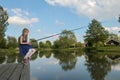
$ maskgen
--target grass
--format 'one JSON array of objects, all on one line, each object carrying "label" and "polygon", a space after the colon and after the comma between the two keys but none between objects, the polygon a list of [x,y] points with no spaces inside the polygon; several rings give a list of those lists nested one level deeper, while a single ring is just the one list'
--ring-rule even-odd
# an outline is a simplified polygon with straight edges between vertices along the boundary
[{"label": "grass", "polygon": [[[53,49],[49,48],[45,49],[37,49],[35,50],[44,51],[53,51],[57,50],[64,51],[70,51],[77,50],[81,52],[81,51],[85,51],[87,53],[96,53],[109,54],[114,54],[112,53],[116,54],[120,54],[120,47],[96,47],[98,48],[94,47],[81,48],[83,47],[79,48],[73,48],[59,49]],[[5,55],[9,55],[16,54],[16,56],[19,52],[20,51],[12,48],[8,48],[10,49],[0,49],[0,55],[4,54]]]},{"label": "grass", "polygon": [[65,51],[78,50],[83,50],[83,48],[66,48],[64,49],[60,48],[62,49],[58,49],[46,48],[42,48],[44,49],[39,49],[37,50],[44,51],[51,51],[60,50]]},{"label": "grass", "polygon": [[120,47],[99,47],[98,46],[97,51],[110,52],[120,52]]},{"label": "grass", "polygon": [[16,49],[11,48],[9,49],[0,49],[0,55],[11,55],[16,54],[14,55],[18,54],[18,51],[14,50]]},{"label": "grass", "polygon": [[120,47],[88,47],[84,49],[86,52],[109,52],[120,53]]}]

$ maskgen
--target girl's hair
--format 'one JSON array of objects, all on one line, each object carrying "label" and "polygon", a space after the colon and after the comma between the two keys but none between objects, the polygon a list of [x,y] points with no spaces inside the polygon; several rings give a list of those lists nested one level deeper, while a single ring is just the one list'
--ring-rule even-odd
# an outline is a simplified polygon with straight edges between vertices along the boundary
[{"label": "girl's hair", "polygon": [[22,32],[22,35],[25,39],[26,41],[28,39],[28,35],[24,36],[25,31],[26,32],[30,32],[29,31],[27,28],[24,28]]}]

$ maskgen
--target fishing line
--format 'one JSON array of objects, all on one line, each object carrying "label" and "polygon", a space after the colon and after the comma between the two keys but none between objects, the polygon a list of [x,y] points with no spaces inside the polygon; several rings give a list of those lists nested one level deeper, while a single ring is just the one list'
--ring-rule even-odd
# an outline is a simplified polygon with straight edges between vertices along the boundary
[{"label": "fishing line", "polygon": [[[45,37],[35,40],[33,41],[38,41],[52,37],[62,34],[62,33],[63,32],[59,33]],[[74,29],[68,31],[73,31],[71,32],[82,29],[88,26],[85,26],[81,27]]]}]

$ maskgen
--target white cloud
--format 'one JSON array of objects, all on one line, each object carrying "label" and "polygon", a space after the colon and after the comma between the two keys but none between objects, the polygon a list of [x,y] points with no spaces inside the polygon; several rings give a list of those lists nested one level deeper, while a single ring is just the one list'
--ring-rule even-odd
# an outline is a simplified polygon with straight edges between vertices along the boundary
[{"label": "white cloud", "polygon": [[29,26],[34,23],[38,22],[40,20],[37,18],[29,18],[29,15],[30,13],[19,8],[14,8],[16,9],[11,9],[10,11],[13,15],[9,17],[8,22],[13,25],[21,27],[22,26],[27,26],[25,25]]},{"label": "white cloud", "polygon": [[40,33],[41,31],[42,30],[38,29],[37,32]]},{"label": "white cloud", "polygon": [[19,8],[14,8],[16,9],[11,9],[11,13],[12,12],[18,16],[22,16],[21,12],[22,14],[22,10]]},{"label": "white cloud", "polygon": [[118,17],[119,13],[120,15],[120,9],[119,11],[120,7],[120,4],[119,6],[120,0],[45,0],[47,3],[53,6],[58,6],[56,5],[60,6],[67,7],[74,10],[77,14],[82,15],[88,16],[90,18],[103,19],[105,20],[110,18],[114,18]]},{"label": "white cloud", "polygon": [[114,32],[112,33],[116,32],[116,33],[120,31],[120,27],[106,27],[104,28],[110,32]]},{"label": "white cloud", "polygon": [[65,23],[58,20],[56,20],[55,23],[57,26],[61,26],[65,25]]},{"label": "white cloud", "polygon": [[16,15],[14,16],[9,17],[8,21],[9,23],[14,25],[19,26],[29,25],[33,23],[38,22],[38,19],[36,18],[28,18],[17,16]]}]

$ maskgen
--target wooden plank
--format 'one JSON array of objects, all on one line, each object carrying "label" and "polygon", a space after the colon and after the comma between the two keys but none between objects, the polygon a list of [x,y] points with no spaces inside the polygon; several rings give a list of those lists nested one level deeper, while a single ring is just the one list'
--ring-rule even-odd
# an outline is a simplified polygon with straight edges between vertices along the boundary
[{"label": "wooden plank", "polygon": [[0,64],[0,80],[30,80],[30,64],[26,65],[20,63],[18,64],[8,63],[10,64]]},{"label": "wooden plank", "polygon": [[[17,65],[18,64],[10,64],[8,69],[0,76],[0,80],[7,80],[13,72]],[[6,66],[7,66],[7,65],[6,64]]]},{"label": "wooden plank", "polygon": [[0,70],[0,78],[2,74],[4,74],[9,67],[10,64],[5,65],[7,64],[2,64],[2,66]]},{"label": "wooden plank", "polygon": [[2,69],[4,65],[2,64],[0,64],[0,71]]},{"label": "wooden plank", "polygon": [[21,76],[20,76],[22,72],[23,66],[23,64],[18,64],[10,78],[7,80],[19,80]]},{"label": "wooden plank", "polygon": [[20,80],[30,80],[30,64],[28,62],[28,65],[24,65],[24,66],[21,76]]}]

